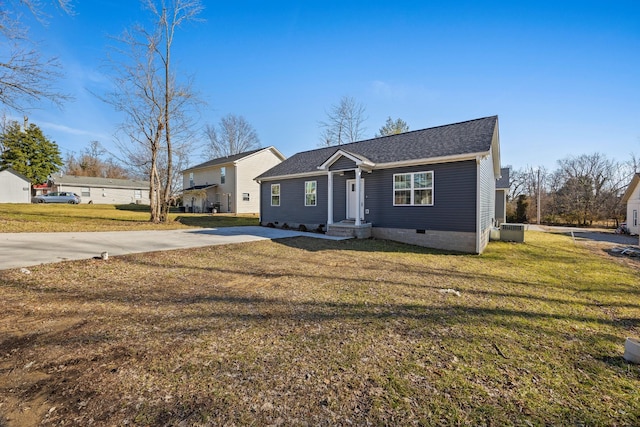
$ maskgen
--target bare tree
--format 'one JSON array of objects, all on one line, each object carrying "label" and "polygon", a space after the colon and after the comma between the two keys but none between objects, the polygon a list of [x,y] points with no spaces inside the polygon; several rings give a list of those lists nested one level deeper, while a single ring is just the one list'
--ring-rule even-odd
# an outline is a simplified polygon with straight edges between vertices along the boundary
[{"label": "bare tree", "polygon": [[120,130],[129,140],[119,140],[119,145],[124,155],[133,166],[146,172],[150,182],[150,221],[155,222],[168,222],[168,210],[174,195],[173,184],[177,171],[174,164],[174,153],[183,151],[193,133],[193,121],[190,114],[199,103],[192,90],[191,79],[179,82],[171,61],[171,53],[176,30],[184,23],[195,20],[203,8],[199,0],[172,0],[168,3],[162,0],[159,6],[152,0],[142,0],[154,21],[150,30],[138,25],[117,39],[123,47],[115,52],[121,56],[120,60],[112,60],[110,64],[115,72],[113,80],[115,90],[103,98],[126,116]]},{"label": "bare tree", "polygon": [[551,188],[554,194],[554,208],[557,213],[572,221],[585,225],[590,224],[595,220],[617,217],[615,211],[619,209],[620,197],[629,181],[632,172],[631,168],[607,158],[604,154],[595,153],[590,155],[582,155],[575,157],[569,157],[558,161],[559,169],[553,174]]},{"label": "bare tree", "polygon": [[[46,25],[46,16],[43,11],[43,6],[38,0],[13,0],[9,6],[4,1],[0,7],[0,35],[3,48],[0,54],[0,102],[7,107],[17,111],[22,111],[35,104],[47,100],[59,106],[71,97],[60,92],[56,87],[57,80],[62,77],[60,62],[54,57],[45,58],[40,54],[41,50],[37,43],[29,38],[27,25],[21,20],[22,16],[19,9],[27,9],[41,24]],[[71,13],[71,0],[59,0],[55,3],[67,13]]]},{"label": "bare tree", "polygon": [[356,101],[353,97],[343,96],[337,105],[333,105],[327,113],[327,120],[319,123],[321,130],[321,140],[320,145],[325,146],[340,145],[357,141],[362,139],[366,130],[363,124],[367,118],[365,114],[366,109],[363,104]]},{"label": "bare tree", "polygon": [[68,155],[65,161],[65,173],[70,175],[79,176],[99,177],[108,178],[129,178],[129,173],[111,157],[106,157],[107,152],[98,141],[91,141],[88,147],[83,150],[77,157],[72,153]]},{"label": "bare tree", "polygon": [[217,127],[207,124],[205,134],[209,140],[209,157],[212,158],[224,157],[245,152],[254,149],[260,148],[260,141],[256,131],[250,123],[242,116],[230,114],[222,117]]}]

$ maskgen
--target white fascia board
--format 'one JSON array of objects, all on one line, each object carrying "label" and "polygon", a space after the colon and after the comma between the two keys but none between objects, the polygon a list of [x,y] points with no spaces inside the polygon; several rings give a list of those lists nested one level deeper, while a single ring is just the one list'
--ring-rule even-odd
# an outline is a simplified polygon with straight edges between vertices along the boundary
[{"label": "white fascia board", "polygon": [[352,154],[341,149],[338,149],[332,156],[327,159],[324,163],[317,167],[320,170],[328,170],[331,165],[341,157],[345,157],[351,160],[358,166],[362,166],[372,168],[376,165],[369,161],[364,160]]},{"label": "white fascia board", "polygon": [[483,156],[487,156],[490,152],[481,152],[479,153],[472,153],[460,155],[446,156],[422,159],[413,159],[404,161],[384,163],[380,163],[376,164],[374,169],[385,169],[402,167],[426,165],[427,164],[448,163],[469,160],[476,160]]},{"label": "white fascia board", "polygon": [[310,177],[324,176],[328,173],[325,171],[310,172],[294,174],[283,175],[263,178],[259,179],[254,179],[259,182],[266,181],[272,181],[297,178]]}]

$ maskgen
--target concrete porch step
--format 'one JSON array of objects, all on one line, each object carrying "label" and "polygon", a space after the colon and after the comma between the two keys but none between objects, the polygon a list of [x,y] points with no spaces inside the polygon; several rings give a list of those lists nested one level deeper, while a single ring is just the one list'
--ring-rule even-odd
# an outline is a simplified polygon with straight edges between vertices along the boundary
[{"label": "concrete porch step", "polygon": [[328,225],[326,234],[330,236],[339,237],[364,238],[371,238],[371,224],[369,223],[362,224],[358,226],[351,224],[342,222],[339,223]]}]

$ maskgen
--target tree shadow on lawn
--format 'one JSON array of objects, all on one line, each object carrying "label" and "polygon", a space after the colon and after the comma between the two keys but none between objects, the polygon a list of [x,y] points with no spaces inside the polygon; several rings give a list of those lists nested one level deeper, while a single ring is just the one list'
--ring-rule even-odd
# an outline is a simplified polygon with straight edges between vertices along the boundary
[{"label": "tree shadow on lawn", "polygon": [[[496,352],[492,349],[491,342],[499,344],[513,362],[519,363],[511,351],[535,351],[540,342],[529,337],[546,335],[543,340],[546,345],[557,340],[571,340],[573,334],[581,334],[581,340],[602,341],[589,355],[608,366],[609,371],[614,376],[626,369],[612,349],[619,344],[619,338],[606,330],[593,331],[593,324],[621,328],[621,323],[640,322],[640,318],[608,319],[593,311],[593,305],[582,303],[580,309],[564,314],[547,307],[546,302],[562,305],[565,301],[549,298],[541,308],[548,311],[536,311],[536,307],[524,304],[521,309],[477,305],[463,293],[462,297],[436,294],[436,286],[424,285],[433,289],[433,301],[428,300],[429,292],[414,303],[365,301],[312,301],[269,294],[269,289],[259,294],[258,289],[217,286],[216,274],[245,275],[258,281],[265,278],[285,278],[302,281],[312,278],[318,279],[318,284],[332,279],[351,281],[357,286],[357,278],[340,278],[329,271],[320,275],[270,274],[269,272],[247,272],[239,269],[199,268],[204,274],[189,282],[189,288],[175,289],[162,278],[175,277],[176,270],[183,275],[194,266],[149,261],[148,256],[115,257],[113,263],[96,262],[84,265],[95,284],[74,278],[64,284],[52,284],[36,277],[38,272],[26,277],[19,276],[20,280],[5,279],[0,273],[1,284],[19,293],[11,298],[14,304],[20,301],[19,292],[29,293],[31,298],[41,296],[47,307],[30,315],[30,323],[39,329],[22,337],[8,336],[0,342],[0,354],[11,354],[11,358],[40,357],[34,367],[47,373],[48,378],[26,385],[20,392],[26,402],[44,392],[49,400],[48,407],[58,406],[58,412],[51,416],[81,415],[83,408],[75,409],[87,397],[100,396],[101,381],[109,386],[110,379],[126,376],[128,361],[139,361],[139,365],[153,374],[162,374],[152,370],[157,365],[160,370],[164,356],[159,356],[157,346],[169,349],[175,343],[186,342],[185,348],[197,347],[197,337],[218,337],[225,340],[223,333],[257,328],[259,335],[296,334],[308,341],[331,342],[357,340],[361,331],[383,340],[391,333],[400,335],[400,342],[410,347],[437,342],[441,353],[456,355],[456,344],[474,346],[483,352]],[[159,280],[132,290],[126,272],[141,267]],[[78,323],[59,330],[51,330],[51,319],[79,318]],[[175,418],[175,414],[185,414],[182,408],[187,402],[166,403]],[[124,272],[121,275],[102,277],[101,269],[115,268]],[[399,277],[389,282],[396,286],[417,286]],[[500,331],[508,331],[517,341],[508,345]],[[100,382],[87,383],[86,379],[101,372]],[[316,336],[311,333],[318,324],[326,326]],[[54,360],[44,355],[64,349]],[[503,297],[503,294],[487,292],[482,296]],[[110,418],[106,406],[102,411],[105,422]],[[483,328],[492,328],[490,334],[482,333]],[[458,273],[467,280],[469,273]],[[520,299],[528,295],[514,294]],[[343,332],[352,331],[352,338]],[[60,392],[63,390],[68,393],[64,398]],[[487,276],[486,280],[494,280],[494,276]],[[68,307],[57,311],[56,306]],[[16,308],[14,314],[25,308]],[[148,348],[154,349],[148,357]]]}]

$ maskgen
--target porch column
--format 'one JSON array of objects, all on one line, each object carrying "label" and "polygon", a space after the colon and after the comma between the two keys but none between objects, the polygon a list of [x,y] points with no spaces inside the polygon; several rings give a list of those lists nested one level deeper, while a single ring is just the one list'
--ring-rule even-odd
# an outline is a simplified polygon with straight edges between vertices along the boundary
[{"label": "porch column", "polygon": [[357,226],[361,225],[361,205],[360,207],[361,199],[361,190],[362,192],[361,183],[361,170],[359,166],[355,169],[355,186],[357,202],[355,224]]},{"label": "porch column", "polygon": [[328,193],[327,198],[327,226],[333,224],[333,172],[329,170],[327,177],[327,185],[328,183],[327,189]]}]

